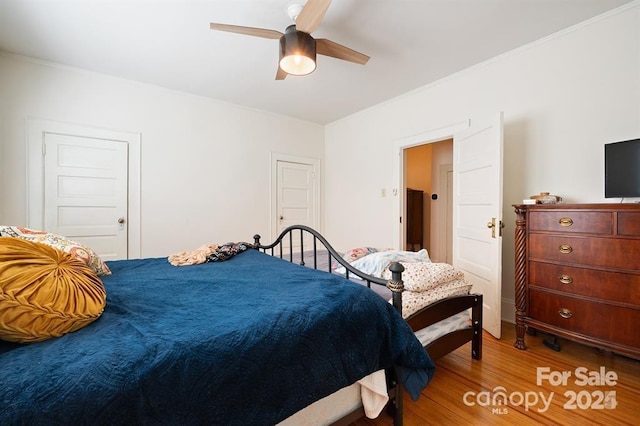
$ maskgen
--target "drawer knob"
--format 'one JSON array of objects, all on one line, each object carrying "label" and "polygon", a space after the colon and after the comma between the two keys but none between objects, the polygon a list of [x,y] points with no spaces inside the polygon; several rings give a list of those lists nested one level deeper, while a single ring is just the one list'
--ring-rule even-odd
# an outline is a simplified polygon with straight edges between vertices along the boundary
[{"label": "drawer knob", "polygon": [[569,310],[566,308],[561,308],[558,312],[561,317],[567,319],[571,318],[573,315],[573,313]]},{"label": "drawer knob", "polygon": [[561,275],[557,277],[559,281],[564,284],[570,284],[573,282],[573,278],[571,276],[565,275]]},{"label": "drawer knob", "polygon": [[574,221],[570,218],[566,217],[563,217],[559,219],[559,224],[562,226],[567,227],[572,226],[573,222]]},{"label": "drawer knob", "polygon": [[563,244],[559,246],[559,249],[560,253],[567,254],[571,253],[573,250],[571,246],[567,244]]}]

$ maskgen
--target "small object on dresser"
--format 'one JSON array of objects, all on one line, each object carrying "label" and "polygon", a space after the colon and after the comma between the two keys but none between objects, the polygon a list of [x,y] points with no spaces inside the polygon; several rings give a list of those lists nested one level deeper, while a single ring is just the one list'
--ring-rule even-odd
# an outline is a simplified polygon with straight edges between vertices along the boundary
[{"label": "small object on dresser", "polygon": [[538,201],[534,199],[523,199],[523,204],[527,205],[531,205],[539,203],[538,202]]},{"label": "small object on dresser", "polygon": [[559,203],[562,201],[562,197],[556,195],[552,195],[548,192],[541,192],[540,194],[536,195],[532,195],[530,198],[537,201],[538,203],[545,204],[554,204]]}]

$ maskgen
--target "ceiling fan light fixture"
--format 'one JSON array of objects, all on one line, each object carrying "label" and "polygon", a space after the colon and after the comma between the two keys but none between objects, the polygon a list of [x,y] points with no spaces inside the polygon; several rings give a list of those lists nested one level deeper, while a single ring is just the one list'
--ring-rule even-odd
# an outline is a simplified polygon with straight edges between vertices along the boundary
[{"label": "ceiling fan light fixture", "polygon": [[280,68],[288,74],[300,76],[309,74],[316,69],[316,43],[314,38],[305,32],[297,31],[295,25],[290,25],[280,39],[280,59],[279,64]]}]

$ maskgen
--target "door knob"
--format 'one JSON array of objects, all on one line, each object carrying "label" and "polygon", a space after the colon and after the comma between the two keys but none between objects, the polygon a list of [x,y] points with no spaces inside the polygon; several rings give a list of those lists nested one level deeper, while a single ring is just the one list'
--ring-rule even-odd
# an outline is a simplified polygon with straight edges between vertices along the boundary
[{"label": "door knob", "polygon": [[122,224],[126,223],[125,222],[125,219],[123,217],[119,217],[121,218],[118,218],[117,223]]},{"label": "door knob", "polygon": [[282,215],[278,218],[281,220],[285,219],[284,218]]}]

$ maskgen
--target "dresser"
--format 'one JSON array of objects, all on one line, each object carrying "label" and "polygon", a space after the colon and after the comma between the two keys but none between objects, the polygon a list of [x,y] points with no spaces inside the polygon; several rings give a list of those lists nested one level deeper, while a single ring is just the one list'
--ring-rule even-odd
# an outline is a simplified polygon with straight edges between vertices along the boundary
[{"label": "dresser", "polygon": [[533,205],[514,205],[516,215],[515,250],[516,348],[526,350],[525,331],[538,330],[593,346],[640,359],[640,204],[537,204]]}]

